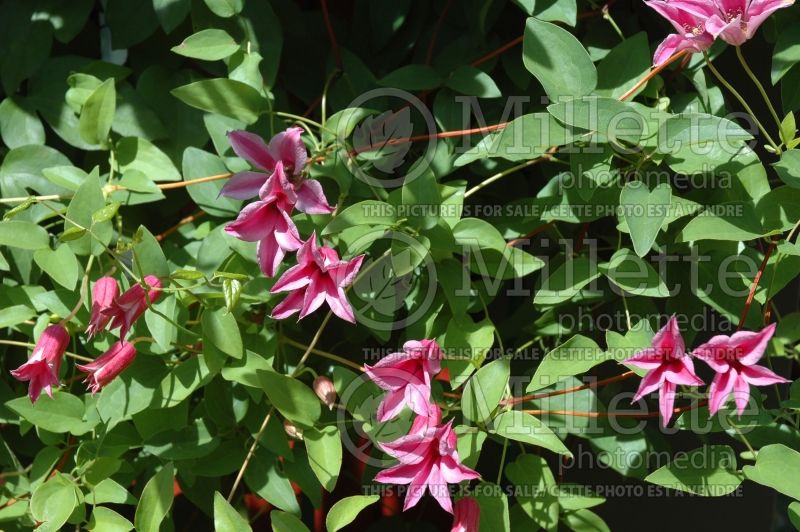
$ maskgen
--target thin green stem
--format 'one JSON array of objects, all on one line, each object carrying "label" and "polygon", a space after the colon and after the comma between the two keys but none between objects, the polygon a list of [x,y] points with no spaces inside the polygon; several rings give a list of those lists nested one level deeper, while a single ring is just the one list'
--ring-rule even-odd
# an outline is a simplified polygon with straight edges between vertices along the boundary
[{"label": "thin green stem", "polygon": [[486,179],[471,189],[467,190],[464,195],[464,199],[474,194],[489,185],[517,171],[540,162],[545,159],[549,159],[551,155],[547,154],[540,157],[526,161],[520,164],[500,172]]},{"label": "thin green stem", "polygon": [[504,440],[500,463],[497,476],[496,483],[499,486],[502,480],[502,476],[506,458],[508,446],[509,438],[504,439]]},{"label": "thin green stem", "polygon": [[[25,342],[16,341],[8,340],[0,340],[0,344],[14,346],[31,348],[35,348],[36,344]],[[64,355],[77,360],[85,362],[92,362],[93,359],[79,355],[69,352],[65,352]]]},{"label": "thin green stem", "polygon": [[741,95],[721,74],[712,63],[707,53],[704,52],[705,61],[710,70],[720,82],[740,103],[756,124],[763,135],[777,155],[781,153],[781,149],[775,142],[758,119],[752,109],[747,102]]},{"label": "thin green stem", "polygon": [[737,56],[742,66],[747,74],[757,87],[769,110],[780,132],[781,129],[781,121],[763,85],[762,84],[752,71],[742,53],[740,46],[736,46],[735,48]]},{"label": "thin green stem", "polygon": [[[335,354],[314,348],[312,348],[311,353],[347,366],[359,371],[363,371],[363,366]],[[290,338],[283,336],[280,341],[299,349],[308,349],[309,346],[300,342],[294,340]]]}]

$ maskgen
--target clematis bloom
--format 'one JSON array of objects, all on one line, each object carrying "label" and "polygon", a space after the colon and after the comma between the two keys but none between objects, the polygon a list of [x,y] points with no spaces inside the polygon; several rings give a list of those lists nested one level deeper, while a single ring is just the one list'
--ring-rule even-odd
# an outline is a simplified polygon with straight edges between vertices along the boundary
[{"label": "clematis bloom", "polygon": [[416,505],[427,489],[446,512],[453,512],[449,484],[456,484],[462,481],[479,478],[479,474],[461,463],[457,450],[457,437],[452,427],[453,419],[443,426],[431,426],[431,421],[435,416],[420,416],[423,420],[409,434],[389,443],[379,444],[383,451],[400,461],[399,464],[381,471],[375,478],[377,482],[409,485],[403,508],[404,512]]},{"label": "clematis bloom", "polygon": [[43,390],[52,398],[52,388],[60,385],[58,374],[62,359],[70,340],[69,332],[61,324],[48,326],[42,333],[34,348],[30,358],[26,362],[16,369],[11,371],[12,376],[21,381],[29,381],[29,396],[34,404]]},{"label": "clematis bloom", "polygon": [[151,288],[146,293],[143,287],[137,283],[120,296],[116,298],[109,308],[103,312],[109,316],[111,321],[110,330],[120,327],[120,337],[124,337],[139,317],[144,313],[147,308],[148,300],[153,303],[157,300],[160,294],[161,283],[159,279],[152,275],[144,276],[144,282]]},{"label": "clematis bloom", "polygon": [[732,392],[738,413],[741,416],[749,400],[750,394],[749,389],[751,385],[758,386],[791,382],[766,368],[756,364],[762,357],[771,338],[775,331],[776,325],[772,324],[758,332],[740,331],[730,336],[722,335],[714,336],[707,342],[693,350],[692,355],[706,362],[717,373],[709,389],[709,410],[712,415],[718,412]]},{"label": "clematis bloom", "polygon": [[673,314],[666,324],[654,337],[650,348],[644,349],[622,362],[628,364],[649,370],[642,380],[633,401],[637,401],[644,396],[658,389],[660,410],[663,425],[667,426],[672,415],[677,385],[699,386],[705,383],[695,374],[694,366],[691,358],[686,354],[684,342],[679,330],[677,320]]},{"label": "clematis bloom", "polygon": [[136,354],[134,346],[124,340],[120,340],[111,346],[109,350],[93,361],[89,363],[80,365],[76,364],[76,368],[81,371],[88,374],[85,381],[93,395],[109,383],[134,361]]},{"label": "clematis bloom", "polygon": [[326,301],[332,312],[342,319],[355,324],[355,319],[352,308],[346,297],[344,289],[352,283],[363,261],[363,254],[348,261],[341,260],[337,252],[331,248],[318,245],[315,231],[311,236],[300,248],[297,253],[298,264],[287,270],[271,289],[271,293],[292,292],[272,310],[273,319],[284,319],[298,312],[300,320],[320,307]]},{"label": "clematis bloom", "polygon": [[259,194],[260,199],[244,207],[235,221],[226,226],[225,231],[235,237],[245,241],[258,242],[257,254],[261,271],[268,277],[274,276],[287,252],[295,251],[301,247],[302,243],[296,227],[289,215],[296,197],[292,188],[287,179],[281,163],[277,163],[275,170],[262,185]]},{"label": "clematis bloom", "polygon": [[678,32],[666,37],[658,47],[654,55],[653,63],[657,66],[663,63],[677,52],[687,50],[691,53],[702,52],[708,49],[713,43],[715,37],[707,31],[705,21],[714,14],[714,8],[709,3],[699,0],[695,2],[684,0],[650,0],[644,2],[669,21]]},{"label": "clematis bloom", "polygon": [[102,277],[96,281],[92,291],[92,301],[90,321],[86,331],[89,338],[93,337],[101,331],[105,329],[112,316],[105,312],[110,309],[114,299],[118,296],[119,290],[117,281],[111,277]]},{"label": "clematis bloom", "polygon": [[[260,136],[243,130],[230,132],[228,138],[235,153],[264,172],[247,171],[238,173],[229,179],[219,194],[237,199],[249,199],[259,195],[266,182],[279,167],[292,178],[286,183],[290,189],[288,195],[291,205],[296,207],[299,211],[309,214],[327,214],[333,212],[333,208],[329,205],[319,182],[315,180],[299,178],[307,159],[306,149],[301,139],[302,128],[290,128],[272,137],[268,146]],[[291,214],[291,207],[285,210]]]},{"label": "clematis bloom", "polygon": [[454,518],[451,532],[478,532],[480,520],[480,508],[478,502],[472,497],[465,497],[458,500],[454,506]]},{"label": "clematis bloom", "polygon": [[706,19],[705,28],[715,39],[719,38],[731,45],[739,46],[752,38],[760,25],[773,13],[779,9],[791,6],[795,0],[682,0],[687,10],[699,17]]},{"label": "clematis bloom", "polygon": [[427,414],[431,406],[430,400],[432,379],[441,369],[441,350],[435,340],[407,341],[403,346],[403,351],[387,355],[373,366],[365,365],[365,372],[370,379],[387,392],[377,410],[377,421],[383,422],[395,417],[407,406],[416,413],[422,416]]}]

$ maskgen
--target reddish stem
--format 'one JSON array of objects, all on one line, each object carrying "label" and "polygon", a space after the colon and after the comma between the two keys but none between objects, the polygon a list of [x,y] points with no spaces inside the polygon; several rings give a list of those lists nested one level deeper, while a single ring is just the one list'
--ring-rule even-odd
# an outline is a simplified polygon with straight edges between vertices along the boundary
[{"label": "reddish stem", "polygon": [[[636,412],[594,412],[563,410],[537,410],[523,410],[521,411],[533,415],[559,415],[579,417],[601,418],[608,417],[652,418],[658,417],[661,414],[657,411],[644,413]],[[706,405],[707,401],[701,401],[696,404],[684,407],[674,408],[672,412],[673,415],[678,414],[698,408]]]},{"label": "reddish stem", "polygon": [[338,70],[343,70],[343,64],[341,54],[332,25],[329,13],[327,0],[321,0],[321,4],[323,16],[334,57],[336,65]]},{"label": "reddish stem", "polygon": [[586,389],[592,388],[628,379],[636,375],[634,371],[629,371],[622,374],[595,382],[560,390],[511,398],[500,402],[501,405],[512,405],[521,403],[527,401],[563,395],[572,393]]},{"label": "reddish stem", "polygon": [[742,311],[737,329],[739,332],[743,328],[748,314],[761,279],[768,263],[770,257],[777,244],[779,236],[773,236],[772,240],[766,250],[761,264],[753,280],[744,306]]}]

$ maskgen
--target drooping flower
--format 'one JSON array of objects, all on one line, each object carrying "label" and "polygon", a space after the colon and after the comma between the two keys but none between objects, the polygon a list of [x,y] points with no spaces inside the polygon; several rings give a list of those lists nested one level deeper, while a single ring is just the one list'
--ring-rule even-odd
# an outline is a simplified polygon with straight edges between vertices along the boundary
[{"label": "drooping flower", "polygon": [[244,207],[235,221],[225,227],[226,232],[244,241],[258,242],[257,254],[261,270],[268,277],[274,276],[287,252],[295,251],[301,247],[302,243],[296,227],[289,215],[296,198],[294,191],[287,180],[282,164],[278,162],[271,176],[264,182],[259,193],[260,200],[251,203]]},{"label": "drooping flower", "polygon": [[455,502],[454,508],[454,517],[451,532],[478,532],[480,520],[480,508],[477,500],[472,497],[464,497]]},{"label": "drooping flower", "polygon": [[153,303],[157,300],[160,294],[161,284],[160,280],[151,274],[144,277],[144,282],[151,288],[146,293],[141,284],[135,284],[120,296],[115,299],[110,307],[103,312],[111,318],[110,330],[120,327],[120,337],[124,338],[137,319],[144,313],[147,308],[148,302]]},{"label": "drooping flower", "polygon": [[60,385],[58,374],[62,359],[70,340],[69,334],[65,327],[59,324],[47,327],[42,333],[33,350],[30,359],[16,369],[11,371],[12,376],[21,381],[29,381],[29,396],[34,404],[43,390],[52,398],[52,388]]},{"label": "drooping flower", "polygon": [[750,397],[749,386],[764,386],[772,384],[791,382],[766,368],[756,364],[761,359],[776,328],[774,323],[758,332],[740,331],[730,336],[722,335],[714,336],[707,342],[693,350],[692,355],[706,362],[717,373],[709,389],[709,411],[712,415],[717,413],[732,393],[740,416],[742,415]]},{"label": "drooping flower", "polygon": [[720,38],[729,44],[736,46],[741,45],[753,37],[759,26],[773,13],[779,9],[791,6],[795,0],[682,0],[686,5],[686,9],[695,15],[705,19],[705,28],[715,39]]},{"label": "drooping flower", "polygon": [[695,373],[694,366],[691,358],[686,354],[684,341],[680,333],[676,317],[672,315],[666,324],[654,337],[650,348],[644,349],[622,362],[649,370],[642,380],[633,401],[637,401],[644,396],[658,389],[660,409],[663,425],[667,426],[672,415],[677,385],[699,386],[704,383]]},{"label": "drooping flower", "polygon": [[406,341],[401,352],[389,354],[373,366],[365,365],[365,372],[370,379],[387,392],[377,410],[377,421],[383,422],[395,417],[407,406],[418,415],[426,415],[430,409],[431,380],[441,369],[441,351],[435,340]]},{"label": "drooping flower", "polygon": [[660,65],[676,53],[687,49],[691,53],[702,52],[708,49],[713,43],[714,37],[706,28],[705,21],[714,14],[714,10],[709,1],[699,0],[695,2],[684,0],[646,0],[645,3],[669,21],[678,31],[666,37],[658,47],[654,55],[653,61],[656,66]]},{"label": "drooping flower", "polygon": [[[219,193],[237,199],[249,199],[258,195],[266,182],[279,166],[291,177],[288,181],[291,189],[290,203],[300,211],[309,214],[326,214],[333,211],[324,195],[322,188],[318,181],[299,177],[307,159],[306,149],[301,139],[302,128],[290,128],[272,137],[268,146],[260,136],[241,130],[230,132],[228,138],[236,154],[264,172],[247,171],[239,173],[230,178]],[[286,212],[291,215],[291,207]]]},{"label": "drooping flower", "polygon": [[101,331],[105,329],[112,316],[106,313],[119,293],[118,283],[113,277],[102,277],[96,281],[92,290],[92,303],[90,320],[86,332],[89,338],[93,337]]},{"label": "drooping flower", "polygon": [[[404,511],[415,506],[427,489],[446,512],[453,512],[449,484],[456,484],[462,481],[479,478],[479,474],[461,463],[457,450],[457,437],[452,427],[453,420],[442,426],[433,425],[433,421],[441,421],[441,413],[437,415],[432,410],[429,415],[418,416],[410,433],[392,442],[380,444],[384,452],[397,459],[399,464],[381,471],[375,478],[377,482],[409,485],[404,504]],[[439,410],[433,404],[432,409]]]},{"label": "drooping flower", "polygon": [[77,369],[87,374],[85,381],[89,389],[93,395],[99,391],[116,377],[133,362],[136,356],[136,352],[134,346],[130,343],[120,340],[115,343],[103,354],[90,363],[80,365],[76,364]]},{"label": "drooping flower", "polygon": [[317,376],[313,382],[313,389],[318,398],[330,409],[332,410],[336,402],[337,394],[333,381],[329,378],[325,376]]},{"label": "drooping flower", "polygon": [[355,324],[355,319],[352,308],[346,297],[344,289],[352,283],[363,261],[363,255],[345,261],[340,259],[338,253],[332,248],[318,245],[315,231],[311,236],[300,248],[297,253],[298,264],[286,271],[271,289],[271,293],[292,292],[272,310],[273,319],[284,319],[298,312],[300,320],[320,307],[326,301],[332,312],[342,319]]}]

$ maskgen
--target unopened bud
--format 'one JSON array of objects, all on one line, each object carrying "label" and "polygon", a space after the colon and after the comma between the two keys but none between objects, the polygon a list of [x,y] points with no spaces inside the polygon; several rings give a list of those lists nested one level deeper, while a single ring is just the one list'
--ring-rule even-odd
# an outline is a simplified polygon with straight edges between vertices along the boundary
[{"label": "unopened bud", "polygon": [[298,440],[303,440],[303,431],[289,420],[285,419],[283,423],[284,429],[286,433],[290,438]]},{"label": "unopened bud", "polygon": [[331,410],[332,410],[335,404],[337,396],[336,390],[334,384],[330,378],[323,376],[319,376],[314,380],[313,385],[314,391],[321,401]]}]

